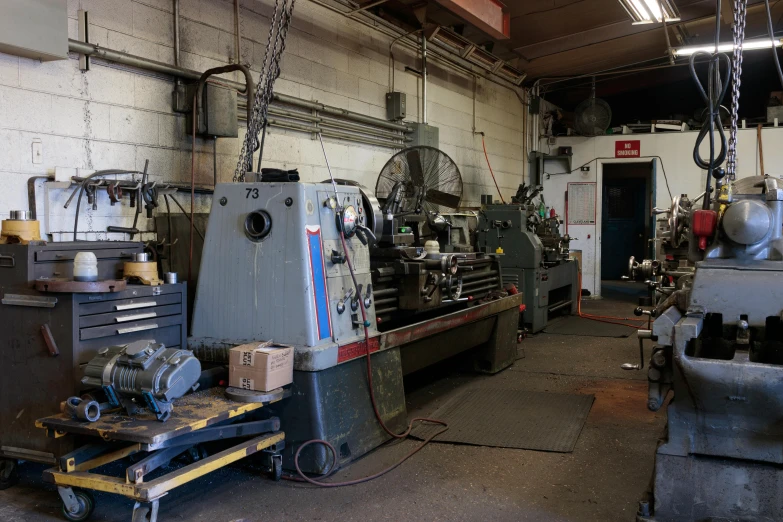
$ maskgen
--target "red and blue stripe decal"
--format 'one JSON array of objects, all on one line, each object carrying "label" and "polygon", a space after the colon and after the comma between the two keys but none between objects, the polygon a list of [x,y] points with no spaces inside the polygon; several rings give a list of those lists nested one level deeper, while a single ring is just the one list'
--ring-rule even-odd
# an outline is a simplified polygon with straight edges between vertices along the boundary
[{"label": "red and blue stripe decal", "polygon": [[320,226],[307,226],[306,230],[312,281],[313,285],[313,292],[316,315],[316,321],[319,340],[331,337],[330,314],[328,295],[326,285],[326,273],[323,255]]}]

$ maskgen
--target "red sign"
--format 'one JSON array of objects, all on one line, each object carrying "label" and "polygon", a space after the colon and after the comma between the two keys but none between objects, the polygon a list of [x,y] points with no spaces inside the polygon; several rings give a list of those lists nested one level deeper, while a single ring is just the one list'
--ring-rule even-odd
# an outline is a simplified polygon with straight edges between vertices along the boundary
[{"label": "red sign", "polygon": [[615,158],[638,158],[641,156],[640,151],[640,140],[631,140],[627,141],[615,141]]}]

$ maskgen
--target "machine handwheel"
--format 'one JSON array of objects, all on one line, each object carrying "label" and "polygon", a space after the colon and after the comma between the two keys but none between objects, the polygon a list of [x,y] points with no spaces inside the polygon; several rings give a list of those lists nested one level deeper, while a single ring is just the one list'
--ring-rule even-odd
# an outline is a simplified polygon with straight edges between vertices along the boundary
[{"label": "machine handwheel", "polygon": [[92,514],[95,508],[95,500],[91,492],[83,490],[73,490],[74,495],[79,506],[78,510],[75,512],[70,512],[64,503],[62,507],[62,512],[66,519],[77,522],[87,520]]},{"label": "machine handwheel", "polygon": [[271,463],[270,478],[276,482],[281,480],[283,468],[282,463],[282,456],[278,454],[279,455],[271,455]]},{"label": "machine handwheel", "polygon": [[18,464],[16,460],[4,458],[5,459],[0,459],[0,490],[5,490],[15,485],[18,481]]}]

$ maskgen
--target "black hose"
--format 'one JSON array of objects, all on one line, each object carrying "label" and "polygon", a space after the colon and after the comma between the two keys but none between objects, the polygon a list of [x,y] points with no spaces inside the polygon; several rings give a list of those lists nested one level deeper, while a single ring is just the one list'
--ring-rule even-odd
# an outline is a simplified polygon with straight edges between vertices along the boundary
[{"label": "black hose", "polygon": [[[720,16],[721,0],[716,0],[715,49],[713,53],[697,52],[690,56],[689,67],[690,73],[707,108],[707,118],[701,128],[693,150],[693,158],[696,165],[707,171],[706,185],[705,189],[706,193],[703,203],[703,209],[709,209],[712,177],[720,178],[724,175],[715,169],[725,161],[727,153],[727,141],[720,115],[721,102],[727,91],[732,69],[731,59],[724,53],[718,53],[720,33]],[[706,57],[708,62],[708,81],[706,90],[699,79],[695,69],[695,62],[698,57]],[[709,159],[705,160],[700,154],[700,146],[709,134]],[[716,156],[715,143],[715,134],[716,126],[720,137],[720,151]],[[725,74],[726,81],[722,83],[720,71],[721,59],[725,62],[726,69]]]},{"label": "black hose", "polygon": [[781,68],[776,46],[774,44],[774,34],[771,11],[770,6],[769,0],[765,0],[765,4],[767,17],[767,25],[769,38],[773,41],[772,52],[774,60],[776,67],[777,74],[782,87],[783,87],[783,72]]}]

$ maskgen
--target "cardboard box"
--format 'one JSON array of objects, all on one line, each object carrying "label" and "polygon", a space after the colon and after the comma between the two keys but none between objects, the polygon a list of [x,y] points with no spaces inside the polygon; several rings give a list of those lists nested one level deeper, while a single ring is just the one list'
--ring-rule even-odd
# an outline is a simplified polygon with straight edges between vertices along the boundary
[{"label": "cardboard box", "polygon": [[229,356],[229,386],[258,391],[269,391],[292,383],[293,377],[294,347],[280,344],[269,341],[244,344],[231,349]]}]

